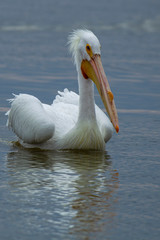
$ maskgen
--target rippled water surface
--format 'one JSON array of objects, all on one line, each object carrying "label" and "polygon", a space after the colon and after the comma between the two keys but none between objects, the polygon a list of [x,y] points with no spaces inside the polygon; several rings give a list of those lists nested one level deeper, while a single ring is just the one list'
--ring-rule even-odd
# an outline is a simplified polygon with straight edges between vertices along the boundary
[{"label": "rippled water surface", "polygon": [[[109,239],[158,240],[160,233],[160,149],[159,144],[160,132],[160,1],[142,0],[129,2],[125,0],[105,1],[47,1],[18,1],[7,0],[0,4],[0,136],[0,239],[6,240],[53,239]],[[76,71],[67,49],[67,37],[69,32],[79,27],[84,27],[92,29],[100,40],[102,47],[102,61],[114,94],[119,117],[120,127],[120,134],[114,134],[111,140],[106,146],[106,152],[56,151],[41,151],[37,149],[28,150],[23,148],[17,143],[17,139],[13,133],[7,129],[5,112],[9,109],[9,103],[5,100],[12,97],[12,93],[27,93],[35,95],[43,102],[51,104],[58,90],[62,90],[66,87],[74,91],[78,92]],[[100,107],[104,108],[97,91],[95,91],[95,100]]]}]

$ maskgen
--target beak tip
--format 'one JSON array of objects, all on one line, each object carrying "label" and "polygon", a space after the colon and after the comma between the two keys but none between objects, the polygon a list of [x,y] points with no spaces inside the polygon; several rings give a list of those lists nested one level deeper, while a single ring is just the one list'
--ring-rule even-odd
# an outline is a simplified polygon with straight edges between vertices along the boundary
[{"label": "beak tip", "polygon": [[116,125],[115,129],[118,134],[119,131],[119,127],[120,126]]}]

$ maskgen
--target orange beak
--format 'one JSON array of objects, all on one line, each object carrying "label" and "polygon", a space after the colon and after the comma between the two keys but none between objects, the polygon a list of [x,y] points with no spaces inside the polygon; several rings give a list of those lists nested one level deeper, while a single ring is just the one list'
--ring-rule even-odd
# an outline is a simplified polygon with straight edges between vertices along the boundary
[{"label": "orange beak", "polygon": [[90,61],[86,60],[83,60],[81,64],[81,70],[84,77],[84,78],[88,79],[88,78],[92,80],[95,84],[98,90],[104,105],[112,123],[117,133],[118,133],[119,129],[118,117],[116,107],[114,102],[113,93],[112,93],[106,76],[103,68],[100,55],[97,54],[92,56]]}]

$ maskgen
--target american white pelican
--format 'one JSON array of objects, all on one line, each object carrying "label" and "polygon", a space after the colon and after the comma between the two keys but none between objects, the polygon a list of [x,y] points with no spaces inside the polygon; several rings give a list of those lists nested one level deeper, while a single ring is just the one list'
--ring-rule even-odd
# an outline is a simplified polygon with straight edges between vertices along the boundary
[{"label": "american white pelican", "polygon": [[[11,108],[8,112],[8,124],[19,138],[21,144],[26,147],[37,147],[43,149],[80,149],[105,150],[105,143],[111,138],[113,130],[113,125],[117,133],[119,129],[117,113],[114,102],[113,95],[111,91],[101,62],[100,53],[100,43],[96,36],[90,30],[75,30],[69,37],[69,42],[70,52],[72,53],[78,74],[79,95],[66,89],[57,95],[52,105],[42,104],[36,97],[26,94],[15,95],[15,99],[11,99]],[[95,105],[94,96],[94,88],[93,83],[95,83],[110,118],[110,120],[100,108]]]}]

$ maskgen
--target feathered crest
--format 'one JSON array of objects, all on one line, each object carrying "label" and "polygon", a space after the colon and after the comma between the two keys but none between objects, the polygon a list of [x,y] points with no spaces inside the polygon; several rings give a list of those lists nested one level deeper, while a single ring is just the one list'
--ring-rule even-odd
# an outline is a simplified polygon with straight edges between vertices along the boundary
[{"label": "feathered crest", "polygon": [[79,30],[75,30],[69,35],[68,40],[69,50],[72,55],[72,56],[74,59],[75,62],[76,56],[78,45],[81,39],[82,38],[87,34],[93,34],[92,32],[86,29],[77,29]]}]

